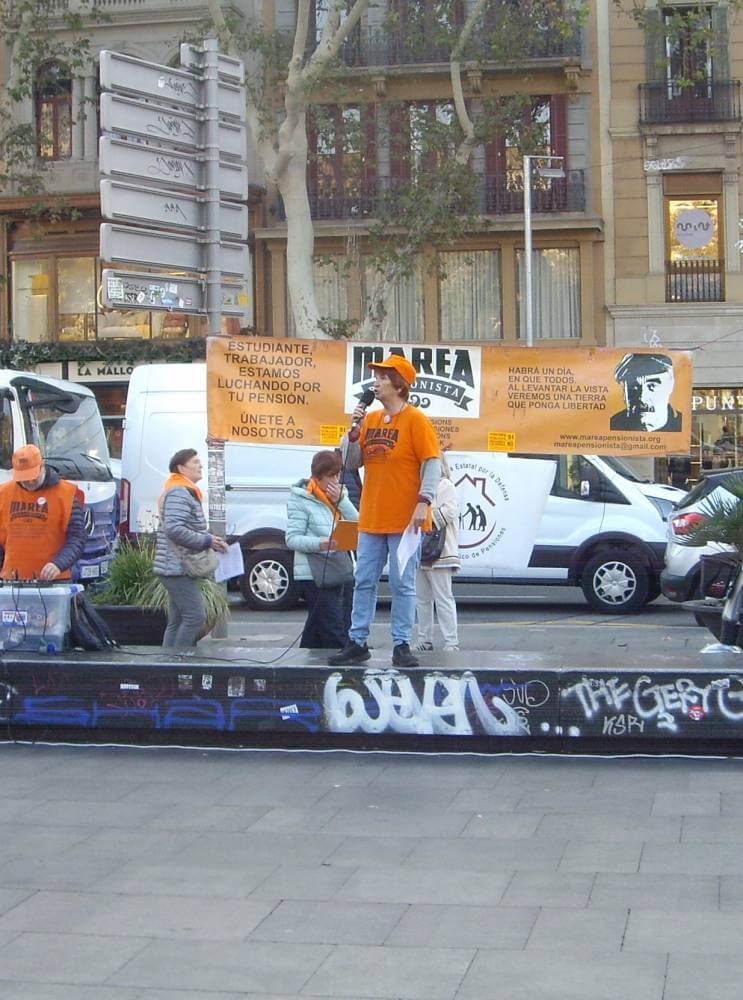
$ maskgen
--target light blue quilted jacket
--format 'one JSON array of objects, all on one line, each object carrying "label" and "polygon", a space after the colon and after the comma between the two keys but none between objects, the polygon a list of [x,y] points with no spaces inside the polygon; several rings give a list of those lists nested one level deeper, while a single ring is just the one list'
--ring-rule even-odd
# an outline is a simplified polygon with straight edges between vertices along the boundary
[{"label": "light blue quilted jacket", "polygon": [[[291,487],[287,508],[287,524],[285,535],[287,547],[295,551],[294,564],[294,579],[299,580],[312,580],[312,573],[304,553],[320,551],[320,542],[329,537],[332,531],[334,518],[331,509],[307,490],[308,479],[303,479]],[[358,521],[358,512],[349,499],[344,486],[338,506],[339,513],[344,520]]]}]

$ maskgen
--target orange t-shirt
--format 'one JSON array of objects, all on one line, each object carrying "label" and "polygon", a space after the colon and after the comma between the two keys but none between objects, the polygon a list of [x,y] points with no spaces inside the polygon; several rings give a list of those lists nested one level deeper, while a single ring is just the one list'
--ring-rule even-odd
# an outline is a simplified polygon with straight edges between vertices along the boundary
[{"label": "orange t-shirt", "polygon": [[[35,579],[45,564],[51,561],[64,546],[69,522],[75,498],[80,492],[73,482],[62,480],[51,486],[46,486],[34,491],[28,491],[12,480],[0,485],[0,544],[5,549],[4,560],[0,574],[4,580],[21,579]],[[61,574],[60,579],[69,579],[71,575],[70,569]]]},{"label": "orange t-shirt", "polygon": [[436,432],[430,420],[415,406],[408,405],[388,422],[384,422],[385,411],[381,409],[368,413],[363,422],[359,441],[362,452],[365,473],[360,508],[359,531],[381,534],[401,534],[410,523],[420,490],[422,464],[429,459],[440,457],[440,446]]}]

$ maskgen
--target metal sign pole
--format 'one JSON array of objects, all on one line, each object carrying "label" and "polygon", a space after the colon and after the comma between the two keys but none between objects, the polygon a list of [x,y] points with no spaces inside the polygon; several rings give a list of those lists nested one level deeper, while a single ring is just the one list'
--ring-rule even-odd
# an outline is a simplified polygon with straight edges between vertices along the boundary
[{"label": "metal sign pole", "polygon": [[[219,63],[218,42],[216,38],[206,38],[203,43],[204,51],[206,122],[205,134],[207,263],[206,274],[206,306],[209,336],[221,335],[222,278],[220,262],[220,194],[219,87]],[[226,534],[224,443],[210,440],[208,447],[209,487],[209,525],[211,533],[224,538]],[[213,638],[226,638],[228,634],[227,619],[221,618],[212,631]]]}]

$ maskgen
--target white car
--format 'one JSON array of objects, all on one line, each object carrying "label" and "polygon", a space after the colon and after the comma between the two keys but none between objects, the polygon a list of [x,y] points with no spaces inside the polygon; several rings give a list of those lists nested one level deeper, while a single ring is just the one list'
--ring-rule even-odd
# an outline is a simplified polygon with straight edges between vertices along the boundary
[{"label": "white car", "polygon": [[668,518],[668,533],[664,568],[660,577],[662,592],[669,600],[679,603],[695,599],[699,594],[701,555],[730,550],[729,546],[717,543],[694,545],[691,540],[692,533],[704,524],[710,511],[708,504],[711,499],[732,500],[736,498],[725,488],[725,483],[730,477],[743,475],[742,468],[709,471],[678,503],[675,512]]}]

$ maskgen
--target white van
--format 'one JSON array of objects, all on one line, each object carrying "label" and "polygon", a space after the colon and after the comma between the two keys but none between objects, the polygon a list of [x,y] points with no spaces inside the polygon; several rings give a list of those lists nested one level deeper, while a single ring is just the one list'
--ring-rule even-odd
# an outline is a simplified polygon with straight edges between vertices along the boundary
[{"label": "white van", "polygon": [[82,558],[72,568],[73,580],[95,580],[107,574],[115,541],[118,510],[116,486],[112,473],[104,429],[97,403],[91,390],[77,383],[9,369],[0,369],[0,483],[11,478],[11,459],[13,451],[27,444],[37,444],[49,465],[62,477],[76,483],[85,496],[85,546]]},{"label": "white van", "polygon": [[[542,456],[556,462],[555,478],[527,569],[507,571],[493,563],[492,545],[480,544],[488,536],[487,505],[481,503],[478,523],[460,520],[463,563],[458,580],[580,586],[588,602],[599,611],[613,614],[633,612],[660,595],[659,575],[663,565],[668,515],[683,492],[669,486],[643,481],[625,462],[616,458],[581,455]],[[131,533],[155,530],[157,504],[172,453],[188,446],[204,452],[207,429],[205,364],[158,365],[137,366],[132,373],[128,391],[122,457],[122,529]],[[292,577],[293,554],[284,545],[285,511],[288,487],[307,474],[314,446],[225,445],[226,519],[228,536],[241,539],[247,571],[239,583],[246,602],[254,608],[287,608],[298,602],[298,589]],[[488,478],[497,483],[496,457],[483,455],[448,455],[464,519],[470,499],[467,489],[493,493]],[[467,475],[467,466],[477,464],[478,476]]]}]

